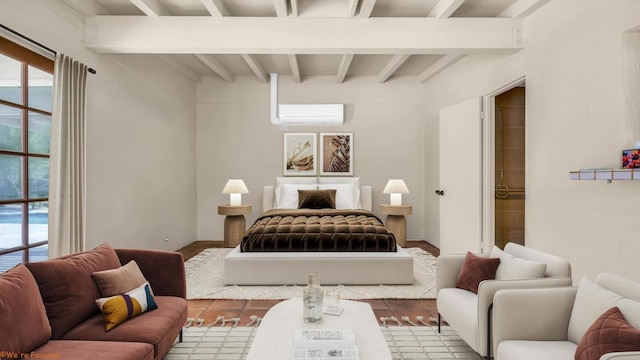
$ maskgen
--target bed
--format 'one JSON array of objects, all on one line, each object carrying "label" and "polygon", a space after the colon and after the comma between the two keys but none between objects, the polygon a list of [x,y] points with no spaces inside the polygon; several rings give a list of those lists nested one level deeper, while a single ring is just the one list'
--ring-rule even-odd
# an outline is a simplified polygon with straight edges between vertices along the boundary
[{"label": "bed", "polygon": [[[413,258],[395,243],[395,238],[382,224],[375,214],[371,213],[372,205],[371,186],[360,186],[358,178],[276,178],[276,186],[265,186],[263,190],[263,215],[251,226],[240,245],[224,258],[224,280],[226,285],[283,285],[306,284],[308,272],[320,272],[322,284],[364,285],[369,284],[413,284]],[[336,210],[317,210],[294,209],[298,204],[298,190],[315,190],[335,190],[335,200]],[[328,215],[346,218],[362,217],[373,223],[373,227],[365,228],[358,224],[350,226],[348,221],[344,220],[349,231],[347,235],[333,232],[338,226],[322,224]],[[318,216],[318,223],[301,231],[296,221],[300,219],[298,215],[303,216],[306,222],[309,216]],[[265,225],[258,232],[268,233],[266,240],[250,234],[251,230],[260,224]],[[305,233],[306,238],[298,238],[282,232],[284,228],[294,232]],[[281,219],[288,219],[289,224],[277,225]],[[273,230],[275,226],[281,226],[280,230]],[[306,232],[312,232],[310,237]]]}]

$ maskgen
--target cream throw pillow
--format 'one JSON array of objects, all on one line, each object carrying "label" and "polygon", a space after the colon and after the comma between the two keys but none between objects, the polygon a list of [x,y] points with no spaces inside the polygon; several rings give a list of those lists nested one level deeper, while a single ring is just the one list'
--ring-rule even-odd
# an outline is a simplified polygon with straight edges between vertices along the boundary
[{"label": "cream throw pillow", "polygon": [[496,273],[496,280],[518,280],[542,278],[545,276],[546,268],[546,263],[538,262],[519,258],[505,252],[495,246],[494,247],[491,252],[490,257],[495,258],[500,258],[501,261]]},{"label": "cream throw pillow", "polygon": [[139,267],[135,261],[131,260],[130,262],[116,269],[101,271],[92,273],[92,276],[100,292],[102,297],[108,297],[123,294],[139,287],[143,284],[147,282]]},{"label": "cream throw pillow", "polygon": [[599,316],[609,309],[617,305],[617,303],[623,299],[621,296],[598,285],[584,277],[579,284],[570,319],[568,329],[568,339],[572,342],[578,344],[581,340],[587,330]]}]

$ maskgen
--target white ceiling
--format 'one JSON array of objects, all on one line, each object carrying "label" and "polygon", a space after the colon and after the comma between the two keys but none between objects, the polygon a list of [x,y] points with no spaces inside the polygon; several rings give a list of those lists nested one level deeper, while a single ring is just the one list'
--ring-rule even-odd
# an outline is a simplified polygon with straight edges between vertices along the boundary
[{"label": "white ceiling", "polygon": [[86,17],[85,45],[96,52],[118,54],[137,54],[156,57],[195,81],[199,81],[202,76],[216,76],[233,83],[235,76],[250,75],[266,83],[269,73],[275,72],[283,75],[293,75],[297,82],[309,77],[325,75],[335,76],[338,83],[360,76],[375,76],[381,83],[400,77],[417,82],[425,82],[468,54],[489,53],[514,53],[522,49],[522,19],[552,0],[59,0]]}]

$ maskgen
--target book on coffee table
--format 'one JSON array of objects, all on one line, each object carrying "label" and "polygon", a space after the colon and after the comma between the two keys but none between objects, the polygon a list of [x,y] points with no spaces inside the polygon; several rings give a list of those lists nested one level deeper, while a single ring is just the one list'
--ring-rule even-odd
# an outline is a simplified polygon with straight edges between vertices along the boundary
[{"label": "book on coffee table", "polygon": [[352,330],[346,329],[300,329],[295,331],[294,335],[292,357],[293,360],[304,360],[308,359],[323,360],[358,360],[359,356],[358,349],[355,342],[355,335]]}]

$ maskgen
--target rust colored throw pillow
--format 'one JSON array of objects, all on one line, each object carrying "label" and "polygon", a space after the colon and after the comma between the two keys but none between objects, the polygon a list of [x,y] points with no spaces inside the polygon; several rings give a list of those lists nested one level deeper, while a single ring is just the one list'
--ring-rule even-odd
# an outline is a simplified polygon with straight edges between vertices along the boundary
[{"label": "rust colored throw pillow", "polygon": [[70,329],[98,311],[94,300],[100,297],[100,293],[91,275],[93,272],[117,268],[121,266],[119,259],[114,249],[109,244],[103,244],[92,250],[73,254],[62,257],[40,262],[27,263],[26,265],[33,275],[37,283],[45,305],[46,311],[52,329],[52,339],[58,339]]},{"label": "rust colored throw pillow", "polygon": [[329,190],[298,190],[299,195],[299,199],[298,208],[303,209],[303,208],[310,209],[336,209],[335,199],[336,191],[334,188]]},{"label": "rust colored throw pillow", "polygon": [[92,277],[99,289],[102,297],[109,297],[126,293],[141,286],[143,283],[148,283],[141,271],[137,263],[132,259],[130,262],[116,269],[106,270],[92,273]]},{"label": "rust colored throw pillow", "polygon": [[575,353],[575,360],[598,360],[604,354],[613,352],[634,351],[640,351],[640,330],[631,326],[626,320],[618,307],[613,307],[601,315],[590,327],[586,332],[578,346]]},{"label": "rust colored throw pillow", "polygon": [[41,345],[47,343],[51,335],[51,329],[45,311],[45,307],[39,292],[38,286],[32,274],[24,265],[20,264],[0,275],[0,318],[2,323],[0,327],[0,355],[4,352],[21,353],[28,353]]},{"label": "rust colored throw pillow", "polygon": [[479,285],[481,281],[495,279],[496,272],[500,262],[500,258],[485,258],[479,257],[470,252],[467,252],[466,256],[456,282],[456,287],[477,293]]}]

